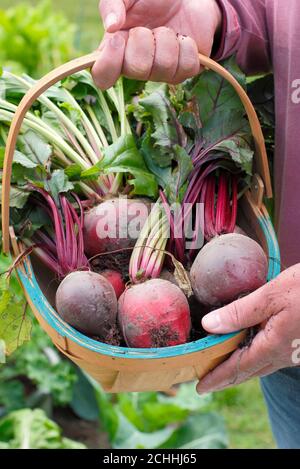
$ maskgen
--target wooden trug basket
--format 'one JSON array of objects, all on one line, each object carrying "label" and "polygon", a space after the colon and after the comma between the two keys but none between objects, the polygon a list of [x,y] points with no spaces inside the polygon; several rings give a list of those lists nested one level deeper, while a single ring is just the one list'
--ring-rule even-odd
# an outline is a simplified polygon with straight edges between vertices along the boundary
[{"label": "wooden trug basket", "polygon": [[[245,336],[245,331],[224,335],[212,336],[190,343],[178,346],[155,349],[134,349],[111,346],[96,341],[82,334],[64,322],[50,304],[54,304],[49,293],[50,277],[45,279],[42,273],[46,269],[39,269],[38,265],[27,258],[18,269],[18,276],[28,302],[41,326],[51,338],[57,349],[93,377],[108,392],[166,391],[170,389],[173,385],[201,378],[223,361],[236,349]],[[243,103],[248,116],[256,148],[255,163],[255,175],[252,188],[243,198],[239,206],[239,215],[246,227],[248,233],[259,241],[269,258],[269,281],[280,273],[280,254],[275,233],[263,201],[263,197],[272,198],[272,189],[267,156],[263,134],[255,111],[245,91],[228,71],[209,58],[199,54],[201,65],[218,73],[233,86]],[[96,52],[72,61],[52,71],[33,86],[23,98],[15,114],[8,137],[3,172],[2,211],[3,251],[12,253],[16,257],[21,250],[18,241],[14,236],[13,227],[9,227],[9,211],[10,189],[13,157],[19,132],[25,115],[37,98],[52,85],[69,75],[91,67],[100,53]]]}]

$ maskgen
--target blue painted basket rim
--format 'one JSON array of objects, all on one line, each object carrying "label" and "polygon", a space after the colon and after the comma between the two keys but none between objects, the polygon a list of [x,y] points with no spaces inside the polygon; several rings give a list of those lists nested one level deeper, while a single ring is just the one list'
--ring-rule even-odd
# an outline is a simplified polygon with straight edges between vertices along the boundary
[{"label": "blue painted basket rim", "polygon": [[[51,306],[41,290],[33,272],[27,275],[19,268],[18,273],[21,281],[34,306],[45,321],[62,336],[68,338],[79,345],[97,353],[114,358],[143,359],[164,359],[198,352],[222,343],[236,336],[240,331],[224,335],[212,335],[202,339],[182,345],[153,349],[138,349],[112,346],[99,342],[84,335],[63,321]],[[266,238],[269,255],[269,267],[268,280],[275,278],[280,272],[280,252],[273,226],[269,216],[263,216],[258,219]]]}]

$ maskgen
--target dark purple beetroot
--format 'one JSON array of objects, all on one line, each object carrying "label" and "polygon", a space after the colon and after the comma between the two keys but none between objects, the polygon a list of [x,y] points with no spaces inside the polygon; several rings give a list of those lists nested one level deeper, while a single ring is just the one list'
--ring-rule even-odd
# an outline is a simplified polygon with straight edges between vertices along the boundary
[{"label": "dark purple beetroot", "polygon": [[200,303],[210,306],[220,306],[228,303],[257,289],[266,283],[268,270],[268,260],[263,250],[259,244],[249,237],[238,234],[227,234],[215,238],[207,244],[202,249],[195,260],[190,273],[191,283],[196,297]]},{"label": "dark purple beetroot", "polygon": [[78,271],[68,275],[61,283],[56,294],[56,308],[63,320],[75,328],[87,335],[96,336],[104,340],[116,326],[117,314],[117,300],[115,292],[111,284],[102,276],[94,272]]}]

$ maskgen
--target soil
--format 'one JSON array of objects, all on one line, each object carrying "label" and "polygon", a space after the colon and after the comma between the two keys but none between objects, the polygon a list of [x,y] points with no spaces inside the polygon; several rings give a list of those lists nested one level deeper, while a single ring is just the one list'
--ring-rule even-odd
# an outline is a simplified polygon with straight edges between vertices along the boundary
[{"label": "soil", "polygon": [[90,449],[110,449],[110,445],[106,434],[100,430],[98,421],[93,421],[93,422],[81,420],[74,414],[70,408],[57,408],[54,412],[54,419],[56,422],[62,429],[64,437],[83,443]]},{"label": "soil", "polygon": [[164,325],[163,326],[151,330],[150,335],[151,333],[151,340],[152,346],[153,348],[166,347],[172,342],[178,340],[178,334],[175,332],[170,330],[170,326]]},{"label": "soil", "polygon": [[123,251],[125,252],[121,252],[113,254],[102,255],[95,259],[91,261],[92,270],[96,272],[101,274],[102,271],[107,270],[114,270],[121,273],[124,281],[126,283],[129,281],[128,268],[131,252],[127,251]]},{"label": "soil", "polygon": [[117,325],[114,325],[108,333],[104,339],[100,339],[100,338],[96,336],[92,337],[94,340],[114,346],[126,346],[123,341],[121,333]]}]

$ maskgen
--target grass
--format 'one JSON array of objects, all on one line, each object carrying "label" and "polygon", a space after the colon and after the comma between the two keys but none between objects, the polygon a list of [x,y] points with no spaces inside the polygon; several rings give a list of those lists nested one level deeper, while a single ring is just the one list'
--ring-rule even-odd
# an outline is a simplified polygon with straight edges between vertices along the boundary
[{"label": "grass", "polygon": [[[262,394],[257,379],[235,388],[222,392],[216,394],[213,406],[225,419],[229,432],[231,448],[243,448],[248,449],[265,448],[274,448],[274,444],[268,421],[267,413]],[[77,32],[74,45],[85,53],[95,49],[99,43],[103,32],[101,22],[98,13],[98,0],[63,0],[59,2],[52,0],[56,10],[62,10],[77,26]],[[6,8],[21,3],[21,1],[15,0],[1,0],[1,8]],[[33,4],[37,4],[39,0],[30,0],[29,3]]]},{"label": "grass", "polygon": [[225,420],[229,432],[230,448],[235,449],[267,449],[274,448],[275,444],[273,439],[268,420],[267,412],[263,397],[258,380],[252,380],[237,387],[220,392],[215,394],[213,408],[222,415]]}]

